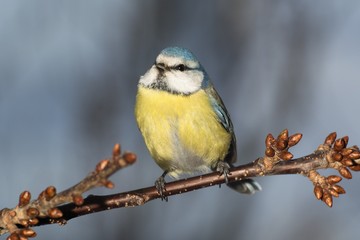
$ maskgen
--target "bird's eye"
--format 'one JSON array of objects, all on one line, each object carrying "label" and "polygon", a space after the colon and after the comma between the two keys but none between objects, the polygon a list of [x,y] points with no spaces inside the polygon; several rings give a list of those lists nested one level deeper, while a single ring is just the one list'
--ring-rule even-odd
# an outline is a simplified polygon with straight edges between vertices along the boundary
[{"label": "bird's eye", "polygon": [[186,67],[185,66],[184,64],[180,64],[176,66],[176,69],[182,72],[184,71]]}]

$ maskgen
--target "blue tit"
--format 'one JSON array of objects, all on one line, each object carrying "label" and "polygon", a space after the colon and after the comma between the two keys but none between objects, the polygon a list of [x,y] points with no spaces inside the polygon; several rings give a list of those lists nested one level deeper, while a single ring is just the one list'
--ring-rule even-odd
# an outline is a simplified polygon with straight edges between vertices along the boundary
[{"label": "blue tit", "polygon": [[[165,186],[164,176],[169,175],[176,178],[183,174],[205,173],[210,170],[219,172],[227,177],[229,169],[236,160],[237,153],[236,148],[236,140],[232,123],[222,100],[210,80],[206,72],[193,53],[186,49],[178,47],[167,47],[157,56],[155,64],[139,79],[135,108],[135,114],[136,120],[150,154],[155,161],[164,171],[160,178],[154,183],[162,196]],[[251,194],[262,188],[258,183],[250,179],[227,184],[232,188],[242,193]]]}]

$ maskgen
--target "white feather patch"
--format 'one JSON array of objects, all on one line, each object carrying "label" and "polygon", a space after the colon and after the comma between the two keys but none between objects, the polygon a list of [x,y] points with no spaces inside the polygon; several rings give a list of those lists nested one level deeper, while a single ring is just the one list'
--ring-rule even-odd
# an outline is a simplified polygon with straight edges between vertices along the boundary
[{"label": "white feather patch", "polygon": [[143,86],[148,86],[157,81],[158,71],[158,70],[154,64],[144,75],[140,77],[139,83],[145,85]]},{"label": "white feather patch", "polygon": [[192,93],[198,91],[201,87],[201,86],[204,76],[202,72],[197,70],[186,70],[188,71],[180,72],[176,72],[172,71],[167,73],[165,78],[168,84],[168,88],[173,91],[181,93],[186,94]]}]

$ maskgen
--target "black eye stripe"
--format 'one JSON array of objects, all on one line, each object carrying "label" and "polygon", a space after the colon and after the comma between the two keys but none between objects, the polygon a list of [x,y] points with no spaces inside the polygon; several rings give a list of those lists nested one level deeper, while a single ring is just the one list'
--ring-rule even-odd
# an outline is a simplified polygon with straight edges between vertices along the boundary
[{"label": "black eye stripe", "polygon": [[179,64],[171,67],[170,67],[171,69],[176,70],[183,72],[184,71],[192,69],[183,64]]},{"label": "black eye stripe", "polygon": [[163,63],[158,63],[156,61],[154,65],[158,68],[164,70],[168,69],[169,70],[174,70],[184,72],[182,71],[192,70],[199,69],[197,68],[193,68],[189,67],[184,64],[179,64],[171,66],[167,66],[167,65]]}]

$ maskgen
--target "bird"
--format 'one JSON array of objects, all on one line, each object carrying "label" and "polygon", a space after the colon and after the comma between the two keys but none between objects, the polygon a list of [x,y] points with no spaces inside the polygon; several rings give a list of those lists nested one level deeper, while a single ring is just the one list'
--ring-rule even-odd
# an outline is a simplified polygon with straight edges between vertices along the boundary
[{"label": "bird", "polygon": [[241,193],[252,194],[262,188],[256,181],[249,179],[228,183],[229,170],[237,160],[236,139],[230,116],[222,100],[211,81],[207,73],[194,54],[189,49],[178,47],[167,47],[160,52],[155,62],[145,74],[139,78],[135,107],[135,117],[140,131],[151,156],[164,172],[154,183],[162,199],[168,200],[164,195],[165,190],[165,176],[167,175],[176,179],[183,175],[192,175],[198,173],[205,173],[213,171],[217,171],[225,177],[228,186]]}]

